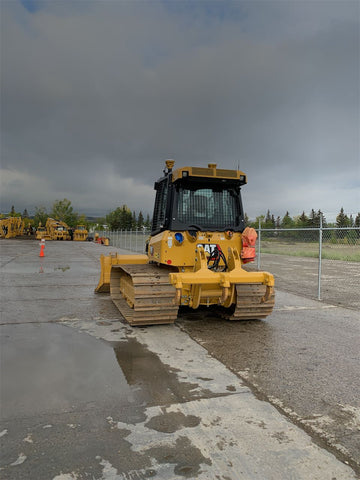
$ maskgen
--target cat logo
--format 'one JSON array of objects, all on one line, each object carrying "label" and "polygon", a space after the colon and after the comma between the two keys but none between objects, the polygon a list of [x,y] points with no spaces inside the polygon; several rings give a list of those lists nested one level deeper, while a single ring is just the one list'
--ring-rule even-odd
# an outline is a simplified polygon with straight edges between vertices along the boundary
[{"label": "cat logo", "polygon": [[202,247],[205,249],[203,250],[209,254],[211,254],[214,250],[216,248],[216,244],[197,244],[197,247],[203,246]]}]

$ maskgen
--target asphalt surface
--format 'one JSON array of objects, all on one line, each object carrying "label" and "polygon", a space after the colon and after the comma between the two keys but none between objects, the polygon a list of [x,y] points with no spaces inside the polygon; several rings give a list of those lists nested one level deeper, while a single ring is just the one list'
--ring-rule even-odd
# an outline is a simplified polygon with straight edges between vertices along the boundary
[{"label": "asphalt surface", "polygon": [[[319,262],[316,258],[269,254],[261,254],[261,262],[260,269],[272,272],[276,282],[277,288],[285,292],[289,292],[318,300],[318,280]],[[320,298],[324,302],[360,311],[360,297],[359,293],[360,271],[360,262],[348,262],[344,261],[323,259],[321,266]],[[253,265],[249,263],[250,269],[256,269]]]},{"label": "asphalt surface", "polygon": [[1,419],[0,434],[1,448],[0,475],[2,479],[66,480],[178,479],[318,479],[345,480],[357,478],[359,455],[359,417],[358,348],[359,319],[356,311],[331,306],[278,291],[275,311],[267,321],[243,322],[221,322],[208,311],[198,312],[191,320],[186,312],[181,315],[176,325],[132,328],[125,324],[108,296],[92,293],[99,277],[99,254],[109,252],[111,248],[89,243],[67,242],[46,242],[45,258],[39,258],[39,242],[13,239],[0,241],[1,269]]}]

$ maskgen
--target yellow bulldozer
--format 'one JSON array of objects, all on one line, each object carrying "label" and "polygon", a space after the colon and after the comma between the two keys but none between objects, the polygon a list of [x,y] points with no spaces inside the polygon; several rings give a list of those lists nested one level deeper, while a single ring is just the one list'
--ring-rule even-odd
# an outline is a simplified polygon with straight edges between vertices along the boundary
[{"label": "yellow bulldozer", "polygon": [[156,193],[151,234],[146,246],[146,254],[138,255],[111,254],[100,258],[101,270],[100,281],[94,292],[101,293],[110,292],[112,299],[129,325],[145,325],[174,323],[180,306],[196,309],[201,306],[216,306],[217,313],[229,320],[265,319],[272,311],[274,304],[274,276],[268,272],[246,271],[242,265],[255,259],[256,230],[245,226],[240,190],[247,182],[246,174],[237,170],[218,169],[216,164],[209,164],[207,168],[199,167],[184,167],[173,170],[175,161],[167,160],[163,176],[155,184]]},{"label": "yellow bulldozer", "polygon": [[88,237],[88,231],[85,225],[77,225],[74,231],[73,238],[74,241],[86,241]]},{"label": "yellow bulldozer", "polygon": [[51,237],[47,230],[47,229],[44,225],[43,227],[40,221],[37,229],[35,235],[36,240],[43,240],[41,239],[47,240],[51,240]]}]

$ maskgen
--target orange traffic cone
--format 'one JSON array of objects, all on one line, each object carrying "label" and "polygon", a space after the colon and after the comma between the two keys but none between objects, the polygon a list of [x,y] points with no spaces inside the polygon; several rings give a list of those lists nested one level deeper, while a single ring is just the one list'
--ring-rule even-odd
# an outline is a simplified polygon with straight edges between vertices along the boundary
[{"label": "orange traffic cone", "polygon": [[39,257],[43,257],[45,256],[44,253],[45,244],[41,244],[41,247]]}]

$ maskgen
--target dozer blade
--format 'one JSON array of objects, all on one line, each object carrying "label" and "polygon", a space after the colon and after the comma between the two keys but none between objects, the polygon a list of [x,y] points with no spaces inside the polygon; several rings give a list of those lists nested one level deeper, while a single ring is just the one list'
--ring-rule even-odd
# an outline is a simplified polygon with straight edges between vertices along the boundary
[{"label": "dozer blade", "polygon": [[[175,304],[182,305],[183,297],[188,302],[188,306],[195,309],[202,305],[209,305],[214,304],[221,307],[221,315],[230,320],[264,319],[271,314],[274,304],[274,276],[267,272],[248,272],[242,269],[240,257],[236,249],[229,248],[228,271],[224,272],[216,272],[208,270],[206,256],[204,250],[200,245],[197,249],[196,265],[193,272],[183,272],[170,273],[170,281],[176,290]],[[184,292],[190,292],[187,296]]]},{"label": "dozer blade", "polygon": [[148,264],[148,255],[122,255],[115,253],[110,253],[110,255],[101,255],[100,258],[101,270],[99,283],[95,289],[96,293],[110,293],[110,280],[111,268],[113,265],[126,264]]}]

